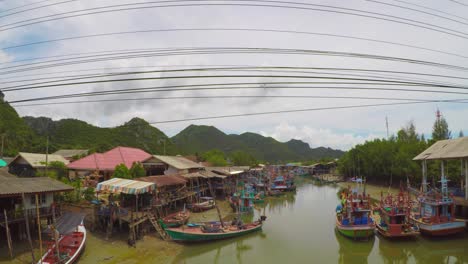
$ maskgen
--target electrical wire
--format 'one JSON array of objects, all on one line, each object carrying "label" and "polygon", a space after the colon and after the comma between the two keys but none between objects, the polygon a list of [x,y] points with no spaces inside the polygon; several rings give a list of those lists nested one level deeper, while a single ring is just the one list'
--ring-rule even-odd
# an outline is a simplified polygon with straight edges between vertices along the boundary
[{"label": "electrical wire", "polygon": [[453,99],[444,99],[436,100],[408,98],[380,97],[345,96],[325,96],[303,95],[249,95],[222,95],[224,96],[216,95],[214,96],[184,96],[162,97],[125,98],[78,101],[53,102],[29,104],[15,104],[14,107],[48,106],[57,105],[79,104],[98,103],[120,102],[133,101],[142,101],[165,100],[174,100],[197,99],[197,100],[204,99],[250,99],[254,98],[269,99],[341,99],[364,100],[382,100],[403,101],[426,102],[444,102],[463,103],[467,103],[468,98],[451,100]]},{"label": "electrical wire", "polygon": [[[83,16],[113,12],[155,8],[188,7],[217,6],[234,6],[257,7],[282,8],[287,9],[303,10],[323,12],[362,17],[397,23],[412,26],[450,35],[461,38],[468,39],[467,33],[440,26],[411,19],[375,12],[365,11],[357,9],[346,8],[333,6],[287,1],[259,0],[234,0],[234,2],[257,2],[262,4],[246,4],[232,3],[228,4],[224,3],[196,4],[185,4],[161,5],[161,3],[194,2],[211,2],[212,0],[168,0],[166,1],[155,1],[139,3],[124,4],[78,10],[24,20],[8,24],[0,25],[0,32],[31,25],[63,19]],[[93,11],[108,8],[139,5],[151,3],[157,3],[160,5],[120,8],[109,10]],[[311,6],[336,9],[334,10],[315,8],[291,6],[291,4],[296,5]],[[290,5],[283,5],[263,4],[264,3],[288,4]],[[84,14],[74,14],[87,11],[92,11]],[[352,13],[350,12],[359,12],[367,15]],[[222,2],[227,2],[232,0],[225,0]],[[62,17],[56,17],[56,16],[65,15]],[[337,11],[339,10],[347,10],[345,11]],[[220,0],[213,0],[218,2]]]},{"label": "electrical wire", "polygon": [[439,50],[413,45],[389,41],[380,40],[368,38],[358,37],[348,35],[344,35],[325,33],[305,31],[284,30],[276,29],[246,28],[177,28],[173,29],[152,29],[144,30],[126,31],[103,33],[86,35],[66,37],[55,39],[45,40],[26,43],[0,48],[6,50],[20,48],[35,45],[51,43],[72,40],[90,38],[110,36],[145,33],[164,32],[200,31],[234,31],[257,32],[280,33],[286,33],[304,35],[309,35],[324,36],[342,38],[359,40],[380,43],[427,51],[458,57],[466,59],[468,56],[460,54]]}]

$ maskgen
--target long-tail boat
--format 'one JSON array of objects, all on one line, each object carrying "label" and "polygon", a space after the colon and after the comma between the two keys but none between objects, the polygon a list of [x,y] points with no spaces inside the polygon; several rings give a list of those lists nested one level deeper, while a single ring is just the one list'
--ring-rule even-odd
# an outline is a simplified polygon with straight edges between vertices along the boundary
[{"label": "long-tail boat", "polygon": [[167,215],[166,217],[163,217],[163,221],[166,226],[169,227],[178,227],[183,225],[187,223],[190,216],[190,212],[186,210],[182,211]]},{"label": "long-tail boat", "polygon": [[231,238],[240,236],[244,235],[261,230],[263,223],[266,219],[264,215],[258,220],[249,224],[244,224],[239,221],[234,221],[229,225],[224,224],[224,228],[220,223],[207,223],[202,225],[198,225],[193,227],[188,227],[168,228],[163,225],[165,230],[172,240],[179,242],[194,242],[211,241]]},{"label": "long-tail boat", "polygon": [[443,236],[457,234],[465,231],[465,222],[456,220],[455,217],[455,206],[453,198],[448,191],[447,180],[444,174],[442,174],[441,181],[441,192],[436,189],[423,193],[418,196],[419,207],[419,211],[413,214],[411,218],[414,223],[419,226],[420,232],[423,234],[431,236]]},{"label": "long-tail boat", "polygon": [[191,204],[191,210],[194,212],[201,212],[209,210],[215,207],[215,202],[213,198],[211,197],[200,197],[200,202]]},{"label": "long-tail boat", "polygon": [[370,199],[370,195],[366,195],[365,192],[358,194],[353,192],[352,194],[342,193],[342,202],[336,208],[336,228],[344,236],[355,239],[365,239],[374,235],[375,225],[371,217]]},{"label": "long-tail boat", "polygon": [[411,211],[411,202],[409,193],[401,189],[396,198],[391,193],[384,197],[383,193],[381,193],[381,199],[379,205],[374,210],[373,218],[376,224],[377,231],[383,236],[388,238],[392,238],[413,237],[419,234],[419,228],[411,223],[410,217]]},{"label": "long-tail boat", "polygon": [[[56,235],[57,242],[50,242],[47,250],[43,257],[39,260],[38,264],[56,264],[54,263],[68,264],[75,263],[84,249],[85,245],[86,237],[86,230],[82,222],[76,228],[74,231],[68,234],[61,235],[59,234]],[[57,232],[54,228],[53,233]]]}]

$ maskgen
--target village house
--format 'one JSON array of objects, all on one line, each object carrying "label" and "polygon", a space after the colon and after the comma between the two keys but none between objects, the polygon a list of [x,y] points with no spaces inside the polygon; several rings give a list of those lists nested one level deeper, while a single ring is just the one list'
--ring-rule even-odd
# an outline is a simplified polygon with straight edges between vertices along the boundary
[{"label": "village house", "polygon": [[117,165],[123,164],[129,168],[136,162],[142,162],[152,157],[150,154],[140,149],[128,147],[120,147],[120,146],[103,153],[94,153],[82,158],[68,164],[69,173],[69,177],[72,178],[89,176],[98,181],[106,180],[111,178]]},{"label": "village house", "polygon": [[61,149],[53,153],[53,155],[59,155],[63,157],[71,162],[76,160],[84,156],[88,155],[89,151],[90,150],[82,149]]},{"label": "village house", "polygon": [[[26,239],[26,233],[25,224],[27,220],[33,232],[36,228],[34,221],[37,217],[37,211],[40,218],[50,220],[54,212],[57,217],[61,214],[60,206],[55,205],[54,200],[54,194],[64,192],[73,191],[72,187],[53,179],[46,177],[23,178],[15,176],[9,173],[3,167],[0,172],[0,237],[4,238],[9,236],[12,241]],[[54,205],[54,210],[51,209]]]},{"label": "village house", "polygon": [[30,153],[20,152],[8,165],[9,169],[9,173],[16,175],[20,177],[32,177],[37,176],[38,173],[42,173],[47,168],[46,163],[49,164],[52,162],[61,162],[66,165],[70,162],[59,155],[48,154]]},{"label": "village house", "polygon": [[205,170],[203,166],[193,161],[181,156],[170,156],[154,155],[142,163],[149,175],[170,175],[177,174],[181,175],[200,171],[201,170]]}]

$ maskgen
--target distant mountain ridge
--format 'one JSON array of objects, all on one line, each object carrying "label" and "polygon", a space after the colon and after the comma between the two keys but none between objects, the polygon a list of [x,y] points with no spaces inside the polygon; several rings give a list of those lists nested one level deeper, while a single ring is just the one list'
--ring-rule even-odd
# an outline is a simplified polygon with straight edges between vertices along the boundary
[{"label": "distant mountain ridge", "polygon": [[323,147],[315,148],[310,148],[309,144],[302,141],[293,139],[284,143],[272,138],[249,132],[239,134],[227,134],[213,126],[199,125],[190,125],[175,136],[170,138],[157,128],[152,126],[146,121],[140,118],[134,118],[122,125],[112,128],[101,128],[76,119],[64,119],[55,121],[47,117],[32,117],[28,116],[21,118],[9,104],[0,100],[0,134],[6,134],[5,145],[5,155],[15,155],[20,151],[45,152],[46,137],[49,136],[49,151],[52,152],[59,149],[89,149],[100,152],[108,150],[116,146],[126,146],[140,148],[150,153],[174,155],[180,154],[185,155],[201,154],[209,150],[218,149],[228,154],[237,151],[243,151],[250,154],[260,161],[269,162],[280,162],[314,160],[322,158],[338,158],[344,155],[343,151]]}]

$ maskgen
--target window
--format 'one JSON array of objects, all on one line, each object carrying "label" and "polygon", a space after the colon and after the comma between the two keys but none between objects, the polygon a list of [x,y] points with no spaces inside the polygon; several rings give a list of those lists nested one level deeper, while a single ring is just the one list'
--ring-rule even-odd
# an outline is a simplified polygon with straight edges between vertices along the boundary
[{"label": "window", "polygon": [[[39,205],[46,204],[46,194],[39,194],[38,196],[39,202],[38,200],[39,204]],[[34,194],[30,196],[30,201],[31,205],[35,205],[36,203],[36,195]]]}]

